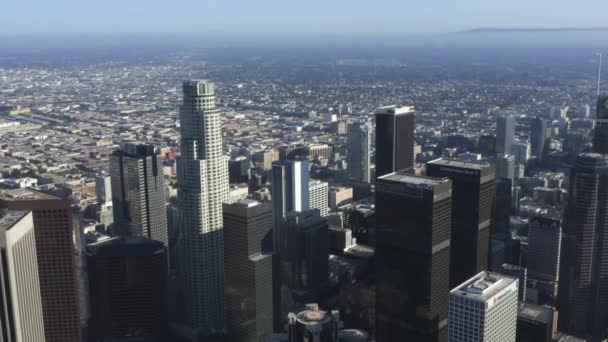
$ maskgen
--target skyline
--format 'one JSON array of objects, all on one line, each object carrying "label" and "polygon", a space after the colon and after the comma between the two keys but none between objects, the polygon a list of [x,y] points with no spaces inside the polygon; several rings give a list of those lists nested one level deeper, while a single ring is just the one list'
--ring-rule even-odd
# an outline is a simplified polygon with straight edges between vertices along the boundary
[{"label": "skyline", "polygon": [[363,33],[378,34],[420,34],[458,32],[480,28],[522,28],[605,27],[604,13],[608,10],[608,3],[598,4],[591,0],[584,0],[576,2],[543,0],[532,2],[517,0],[501,3],[490,3],[477,0],[463,0],[456,4],[443,0],[434,0],[423,3],[401,3],[391,0],[384,0],[371,3],[358,0],[354,1],[335,0],[330,3],[314,0],[296,6],[275,0],[265,0],[261,2],[250,2],[235,0],[221,2],[185,0],[166,2],[156,0],[145,2],[138,0],[126,2],[111,0],[100,2],[84,2],[72,0],[56,0],[51,7],[41,0],[31,0],[23,2],[8,2],[0,16],[0,34],[7,35],[21,34],[110,33],[179,33],[266,34],[270,33],[349,34]]}]

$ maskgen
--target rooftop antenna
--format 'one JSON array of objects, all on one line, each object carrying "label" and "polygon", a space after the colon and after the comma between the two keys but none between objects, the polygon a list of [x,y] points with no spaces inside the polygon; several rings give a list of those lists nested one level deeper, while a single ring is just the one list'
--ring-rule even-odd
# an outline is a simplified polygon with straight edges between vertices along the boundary
[{"label": "rooftop antenna", "polygon": [[599,56],[598,74],[597,79],[597,95],[599,98],[600,94],[601,77],[602,63],[602,59],[603,55],[600,51]]}]

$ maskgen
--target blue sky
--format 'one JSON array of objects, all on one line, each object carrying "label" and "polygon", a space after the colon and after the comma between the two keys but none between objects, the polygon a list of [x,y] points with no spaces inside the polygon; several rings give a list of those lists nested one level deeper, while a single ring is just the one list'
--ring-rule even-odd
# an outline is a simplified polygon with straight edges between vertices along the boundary
[{"label": "blue sky", "polygon": [[608,0],[374,0],[193,0],[0,0],[0,34],[37,33],[97,33],[154,32],[231,33],[409,33],[413,34],[447,32],[482,27],[599,27],[608,26]]}]

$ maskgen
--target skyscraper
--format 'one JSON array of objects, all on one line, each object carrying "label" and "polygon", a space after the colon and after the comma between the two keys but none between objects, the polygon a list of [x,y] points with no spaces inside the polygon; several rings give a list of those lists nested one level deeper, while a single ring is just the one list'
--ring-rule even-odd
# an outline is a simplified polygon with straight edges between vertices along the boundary
[{"label": "skyscraper", "polygon": [[162,242],[167,246],[168,242],[167,220],[165,207],[166,197],[166,190],[160,151],[151,145],[140,143],[126,143],[123,148],[112,152],[110,171],[111,175],[114,224],[118,233],[125,236],[144,236]]},{"label": "skyscraper", "polygon": [[102,203],[107,203],[112,201],[111,177],[110,175],[104,174],[100,174],[95,177],[96,183],[96,193],[98,200]]},{"label": "skyscraper", "polygon": [[450,288],[454,288],[481,271],[489,269],[490,238],[492,227],[493,206],[495,194],[495,168],[491,163],[458,161],[452,160],[439,159],[427,163],[426,171],[428,176],[438,178],[447,177],[452,180],[452,226],[450,250]]},{"label": "skyscraper", "polygon": [[180,112],[181,153],[178,163],[178,202],[180,222],[180,275],[182,279],[186,303],[186,324],[195,332],[206,334],[216,333],[224,331],[224,279],[222,213],[222,203],[228,199],[229,190],[228,175],[228,157],[222,154],[221,124],[220,111],[216,108],[214,84],[206,80],[183,82],[183,105]]},{"label": "skyscraper", "polygon": [[45,342],[82,341],[81,319],[81,311],[79,299],[78,272],[76,261],[76,251],[74,243],[74,224],[72,210],[66,200],[33,190],[25,189],[17,189],[0,193],[0,208],[32,211],[36,244],[37,259],[45,337]]},{"label": "skyscraper", "polygon": [[309,188],[310,184],[308,160],[296,158],[298,159],[281,161],[273,163],[272,174],[272,193],[273,215],[273,239],[275,246],[275,251],[279,249],[281,221],[291,212],[301,212],[310,208],[310,192]]},{"label": "skyscraper", "polygon": [[0,341],[45,341],[44,328],[37,259],[36,244],[32,212],[1,210],[0,215],[0,259],[2,272],[0,272],[0,300],[2,304],[0,311]]},{"label": "skyscraper", "polygon": [[327,216],[329,211],[329,186],[327,182],[323,182],[318,180],[310,180],[309,191],[310,209],[317,209],[320,211],[320,215],[323,217]]},{"label": "skyscraper", "polygon": [[275,297],[273,290],[273,274],[272,270],[274,254],[272,242],[272,206],[268,203],[262,203],[251,200],[242,200],[232,204],[224,204],[223,208],[224,226],[224,243],[226,314],[227,333],[230,341],[241,342],[257,342],[260,336],[265,333],[273,332]]},{"label": "skyscraper", "polygon": [[372,125],[369,123],[358,125],[349,125],[347,139],[347,162],[349,175],[350,179],[361,182],[367,183],[371,183],[371,174],[370,170],[371,160],[371,145]]},{"label": "skyscraper", "polygon": [[528,255],[527,262],[529,277],[538,280],[548,281],[556,283],[559,277],[559,269],[562,238],[562,222],[561,217],[557,216],[543,215],[537,215],[530,218],[528,233]]},{"label": "skyscraper", "polygon": [[552,337],[553,333],[553,325],[554,309],[550,307],[542,306],[524,303],[520,303],[519,306],[517,322],[517,342],[549,342],[553,341]]},{"label": "skyscraper", "polygon": [[114,338],[136,337],[153,342],[162,342],[167,340],[168,319],[167,312],[167,252],[162,242],[139,236],[117,237],[87,245],[89,285],[91,305],[91,317],[89,327],[89,336],[94,341],[105,341]]},{"label": "skyscraper", "polygon": [[506,342],[516,341],[516,335],[518,311],[518,280],[497,274],[484,271],[478,274],[464,283],[450,291],[449,298],[449,342],[483,342],[487,341]]},{"label": "skyscraper", "polygon": [[608,156],[595,153],[580,154],[570,176],[570,198],[565,220],[562,264],[560,268],[560,292],[558,297],[560,330],[579,335],[601,336],[608,327],[608,254],[604,251],[608,251],[608,193]]},{"label": "skyscraper", "polygon": [[415,124],[415,108],[411,106],[398,107],[394,106],[379,107],[375,112],[376,122],[376,177],[378,177],[395,172],[400,171],[412,170],[414,166]]},{"label": "skyscraper", "polygon": [[547,133],[547,120],[539,117],[533,119],[531,123],[531,133],[530,138],[532,153],[538,160],[542,160],[547,147],[549,137]]},{"label": "skyscraper", "polygon": [[511,146],[514,142],[514,136],[515,122],[513,116],[497,116],[496,137],[495,153],[499,154],[511,154]]},{"label": "skyscraper", "polygon": [[452,210],[452,183],[448,178],[441,179],[393,173],[378,178],[376,182],[376,218],[377,222],[375,266],[377,287],[376,294],[376,312],[377,318],[376,329],[378,342],[391,341],[447,341],[447,328],[449,281],[451,216]]},{"label": "skyscraper", "polygon": [[595,121],[594,125],[593,146],[593,152],[605,154],[608,154],[608,95],[603,95],[598,98],[597,105],[597,112]]},{"label": "skyscraper", "polygon": [[329,230],[327,222],[320,214],[318,209],[312,209],[301,212],[293,212],[288,214],[282,225],[283,230],[280,253],[283,284],[291,291],[297,291],[302,293],[315,291],[327,283],[329,272],[328,260],[329,254]]}]

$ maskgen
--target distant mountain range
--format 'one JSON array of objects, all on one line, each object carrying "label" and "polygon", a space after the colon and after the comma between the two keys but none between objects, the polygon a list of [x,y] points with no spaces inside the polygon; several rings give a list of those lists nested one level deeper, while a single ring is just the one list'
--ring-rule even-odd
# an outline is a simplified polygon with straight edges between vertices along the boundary
[{"label": "distant mountain range", "polygon": [[608,31],[608,27],[591,27],[587,28],[583,27],[569,27],[547,28],[495,28],[488,27],[484,28],[478,28],[462,31],[459,33],[490,33],[513,32],[556,32],[573,31],[577,32],[594,31]]}]

